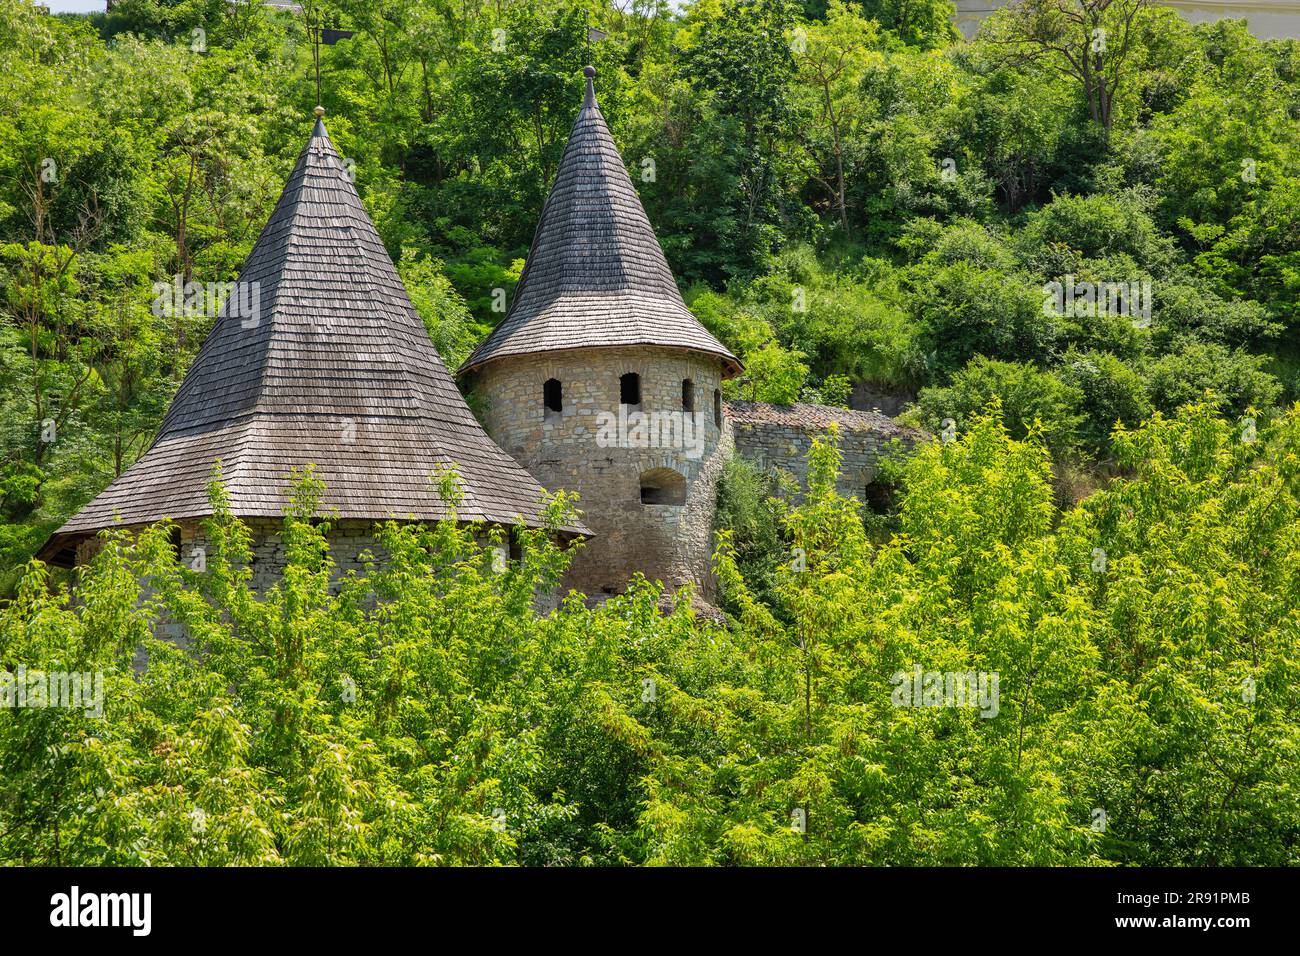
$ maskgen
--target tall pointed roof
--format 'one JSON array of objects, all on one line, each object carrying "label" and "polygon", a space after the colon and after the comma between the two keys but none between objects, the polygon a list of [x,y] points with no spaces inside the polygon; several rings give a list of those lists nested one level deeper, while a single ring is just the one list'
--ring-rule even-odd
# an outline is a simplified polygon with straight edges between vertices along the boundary
[{"label": "tall pointed roof", "polygon": [[[229,297],[175,396],[152,445],[138,461],[60,529],[42,549],[43,556],[63,558],[74,539],[120,522],[129,525],[210,515],[206,486],[214,463],[220,459],[233,514],[244,517],[284,515],[289,470],[312,463],[326,486],[322,509],[348,519],[441,519],[447,511],[430,476],[443,466],[456,465],[465,491],[458,515],[463,520],[538,524],[542,487],[489,439],[469,410],[429,338],[318,114],[315,126],[271,216],[244,265],[235,294]],[[260,302],[254,319],[231,302]]]},{"label": "tall pointed roof", "polygon": [[594,95],[594,67],[586,67],[587,91],[540,219],[510,312],[460,367],[461,373],[498,358],[553,350],[613,346],[650,345],[691,350],[718,356],[728,377],[740,371],[740,362],[696,320],[685,305]]}]

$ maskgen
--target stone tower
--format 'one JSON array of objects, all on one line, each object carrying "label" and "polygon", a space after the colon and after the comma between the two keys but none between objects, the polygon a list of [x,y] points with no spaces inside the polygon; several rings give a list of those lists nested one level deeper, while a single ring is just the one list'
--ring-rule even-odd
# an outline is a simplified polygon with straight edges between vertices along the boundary
[{"label": "stone tower", "polygon": [[740,363],[688,311],[595,98],[589,65],[586,94],[540,220],[511,308],[502,322],[467,359],[461,370],[483,403],[487,432],[547,489],[577,491],[585,522],[596,534],[576,557],[565,584],[593,597],[622,591],[637,570],[673,589],[692,582],[707,596],[712,592],[709,566],[716,477],[731,447],[720,383],[740,371]]},{"label": "stone tower", "polygon": [[[541,526],[541,486],[490,440],[470,411],[436,351],[326,131],[318,110],[316,123],[277,204],[178,391],[149,450],[50,538],[40,556],[69,567],[86,560],[99,530],[111,527],[138,528],[168,516],[177,522],[177,546],[189,554],[202,519],[211,514],[206,487],[214,464],[220,462],[232,512],[254,529],[254,584],[272,584],[283,562],[279,536],[290,470],[312,464],[326,486],[321,511],[337,516],[329,542],[339,567],[355,566],[357,553],[373,545],[369,531],[376,520],[439,520],[449,513],[431,477],[441,469],[455,466],[465,494],[456,516],[472,523]],[[580,536],[586,529],[576,525],[561,532]]]}]

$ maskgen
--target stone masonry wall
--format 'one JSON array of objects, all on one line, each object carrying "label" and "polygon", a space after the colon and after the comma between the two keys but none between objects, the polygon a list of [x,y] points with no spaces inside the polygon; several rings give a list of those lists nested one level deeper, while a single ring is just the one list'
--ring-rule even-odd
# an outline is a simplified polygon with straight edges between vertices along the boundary
[{"label": "stone masonry wall", "polygon": [[[262,593],[279,581],[287,564],[282,520],[247,518],[243,520],[252,533],[251,587]],[[372,532],[373,524],[367,521],[340,521],[332,523],[327,536],[330,557],[335,562],[335,578],[342,578],[352,571],[359,574],[365,571],[364,552],[370,552],[381,562],[385,556],[383,550],[374,540]],[[176,523],[181,533],[179,559],[186,566],[195,567],[201,549],[203,560],[207,560],[208,541],[198,520],[183,520]],[[156,629],[157,635],[184,646],[187,642],[183,627],[172,620],[161,620]]]},{"label": "stone masonry wall", "polygon": [[[375,539],[376,524],[369,521],[340,520],[332,522],[326,537],[329,547],[329,556],[334,564],[332,581],[335,585],[351,573],[362,574],[366,571],[367,555],[380,567],[387,561],[385,549]],[[286,547],[283,538],[283,521],[272,519],[247,518],[243,520],[252,533],[251,587],[261,593],[280,581],[287,563]],[[193,568],[197,550],[202,548],[207,559],[207,540],[198,521],[191,520],[176,523],[181,532],[180,561]],[[158,635],[184,646],[186,642],[183,628],[173,621],[163,620],[155,630]],[[558,605],[559,594],[538,594],[538,606],[540,610],[552,609]],[[482,545],[488,546],[486,528],[475,534]]]},{"label": "stone masonry wall", "polygon": [[[714,392],[720,389],[721,362],[704,354],[672,349],[644,347],[555,351],[495,360],[479,370],[472,385],[489,435],[549,490],[577,491],[584,520],[595,534],[576,556],[564,584],[593,597],[623,591],[635,571],[673,588],[693,582],[706,600],[715,590],[709,569],[716,480],[731,446],[725,417],[715,422]],[[682,382],[691,379],[701,434],[661,433],[641,448],[630,417],[624,432],[601,431],[601,414],[616,420],[620,412],[620,376],[629,372],[640,374],[641,402],[638,410],[646,414],[682,412]],[[641,475],[653,469],[670,469],[685,477],[686,495],[684,504],[642,504]],[[542,389],[549,378],[562,383],[562,411],[546,411]]]},{"label": "stone masonry wall", "polygon": [[[287,562],[282,520],[249,518],[244,520],[253,535],[251,568],[253,573],[250,583],[257,591],[263,591],[279,581]],[[364,552],[371,552],[378,561],[385,557],[383,550],[373,539],[373,523],[366,521],[334,521],[328,533],[329,555],[335,565],[336,576],[342,577],[353,571],[361,574],[365,569]],[[194,550],[200,547],[207,548],[207,542],[197,522],[181,523],[182,538],[181,560],[188,564],[192,563]]]},{"label": "stone masonry wall", "polygon": [[865,489],[876,480],[879,456],[897,439],[908,449],[922,437],[920,433],[899,425],[884,415],[806,404],[780,406],[741,401],[727,402],[727,416],[731,423],[736,452],[764,469],[781,469],[795,476],[802,487],[806,487],[808,453],[815,438],[824,435],[833,421],[839,426],[842,461],[837,490],[844,497],[852,496],[863,502],[869,497]]}]

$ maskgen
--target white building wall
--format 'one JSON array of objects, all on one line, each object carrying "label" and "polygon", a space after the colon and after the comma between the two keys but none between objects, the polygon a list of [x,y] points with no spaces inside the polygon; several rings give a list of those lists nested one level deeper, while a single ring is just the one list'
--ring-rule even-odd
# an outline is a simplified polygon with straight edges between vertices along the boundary
[{"label": "white building wall", "polygon": [[[1227,18],[1246,19],[1251,33],[1263,39],[1300,38],[1300,0],[1166,0],[1159,5],[1176,8],[1189,22],[1198,23]],[[1008,5],[1013,0],[954,0],[957,10],[954,22],[967,39],[973,37],[981,21],[997,8]]]}]

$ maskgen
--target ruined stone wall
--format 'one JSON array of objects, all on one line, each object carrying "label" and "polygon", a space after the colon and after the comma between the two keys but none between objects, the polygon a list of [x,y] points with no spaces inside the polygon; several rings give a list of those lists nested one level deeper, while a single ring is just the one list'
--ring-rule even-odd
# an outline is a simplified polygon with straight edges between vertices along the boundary
[{"label": "ruined stone wall", "polygon": [[907,449],[922,437],[919,432],[902,427],[883,415],[804,404],[777,406],[751,402],[727,402],[727,413],[733,433],[736,452],[765,470],[780,469],[795,476],[804,489],[807,481],[807,455],[815,438],[825,435],[832,421],[839,427],[842,462],[837,491],[845,497],[853,496],[862,501],[870,499],[866,489],[876,481],[879,457],[897,440]]},{"label": "ruined stone wall", "polygon": [[[807,488],[807,456],[815,436],[823,432],[817,428],[802,429],[785,425],[741,425],[734,425],[737,452],[765,470],[779,469],[794,475],[802,488]],[[837,489],[842,496],[853,496],[862,501],[865,488],[875,480],[876,462],[880,452],[880,443],[873,435],[842,433],[840,446],[843,459]]]},{"label": "ruined stone wall", "polygon": [[[715,590],[709,569],[716,480],[731,446],[725,416],[715,422],[714,392],[720,389],[721,367],[719,360],[689,351],[646,347],[558,351],[495,360],[479,370],[471,386],[489,435],[549,490],[577,491],[584,520],[595,533],[575,558],[564,585],[592,596],[622,592],[635,571],[672,588],[694,582],[706,600]],[[629,413],[625,431],[601,429],[602,412],[606,423],[620,414],[620,377],[630,371],[640,375],[640,413],[682,413],[682,381],[691,379],[700,433],[689,435],[690,442],[662,431],[641,447]],[[683,504],[641,503],[641,476],[653,469],[670,469],[685,477],[686,493]],[[543,384],[551,378],[562,383],[562,411],[545,410]]]}]

